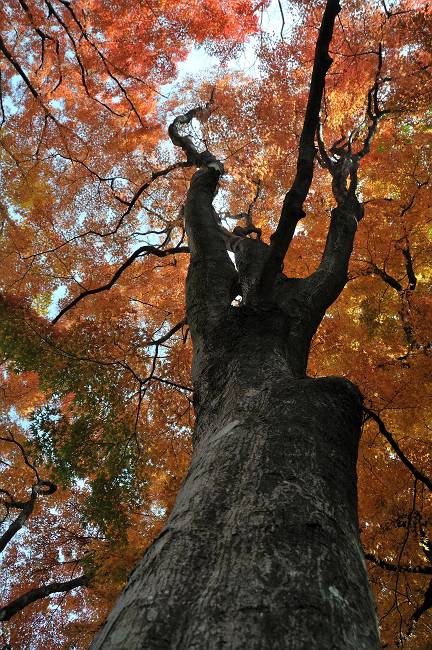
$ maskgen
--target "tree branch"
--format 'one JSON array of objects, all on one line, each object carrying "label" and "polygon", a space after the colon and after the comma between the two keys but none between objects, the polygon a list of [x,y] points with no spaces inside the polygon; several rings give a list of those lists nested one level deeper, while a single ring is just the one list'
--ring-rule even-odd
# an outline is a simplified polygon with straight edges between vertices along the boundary
[{"label": "tree branch", "polygon": [[405,258],[405,263],[406,269],[409,285],[409,290],[414,290],[416,286],[417,282],[417,278],[415,274],[412,257],[411,255],[409,246],[407,244],[406,248],[402,248],[401,252]]},{"label": "tree branch", "polygon": [[365,559],[386,570],[391,571],[406,573],[410,573],[432,575],[432,566],[424,566],[420,565],[416,566],[405,565],[395,564],[381,559],[370,553],[364,553]]},{"label": "tree branch", "polygon": [[152,381],[157,381],[163,384],[165,384],[181,390],[184,390],[188,392],[193,392],[193,388],[188,386],[183,385],[164,378],[158,377],[160,376],[153,375],[151,378]]},{"label": "tree branch", "polygon": [[387,429],[383,421],[376,413],[364,406],[362,407],[367,416],[367,419],[372,418],[377,424],[380,432],[386,439],[396,454],[402,462],[417,480],[421,481],[432,492],[432,482],[428,477],[415,467],[402,451],[390,432]]},{"label": "tree branch", "polygon": [[[369,152],[372,139],[377,129],[379,121],[386,111],[379,109],[378,94],[381,82],[382,56],[382,48],[380,43],[378,54],[378,64],[374,83],[368,93],[366,117],[369,121],[369,127],[361,150],[353,154],[353,142],[358,138],[360,127],[347,136],[342,137],[332,145],[328,154],[323,139],[321,125],[317,120],[316,133],[320,155],[320,164],[329,170],[332,177],[332,190],[337,206],[331,213],[331,222],[323,255],[319,267],[307,280],[310,286],[314,303],[323,316],[324,312],[337,298],[346,284],[348,267],[358,223],[364,215],[364,208],[356,196],[358,181],[357,174],[361,159]],[[401,285],[392,277],[374,265],[371,266],[381,278],[398,291],[402,289]]]},{"label": "tree branch", "polygon": [[84,574],[76,578],[63,582],[53,582],[44,586],[30,590],[0,609],[0,621],[8,621],[19,612],[32,603],[48,596],[53,593],[67,592],[78,587],[88,585],[90,578]]},{"label": "tree branch", "polygon": [[414,612],[412,616],[412,621],[410,626],[408,629],[408,634],[410,634],[413,628],[414,624],[419,620],[423,613],[432,608],[432,580],[431,580],[427,589],[425,593],[423,602]]},{"label": "tree branch", "polygon": [[[111,71],[110,67],[106,58],[97,46],[90,39],[70,4],[69,0],[59,0],[69,13],[81,32],[81,36],[97,54],[101,61],[108,76],[117,86],[137,118],[141,126],[145,129],[145,126],[139,113],[128,93],[125,87],[120,81]],[[110,111],[116,113],[109,106],[105,105]]]},{"label": "tree branch", "polygon": [[380,86],[380,79],[383,61],[382,52],[382,44],[379,42],[378,57],[378,64],[375,76],[375,82],[368,92],[367,111],[367,116],[370,122],[368,128],[367,134],[362,148],[357,155],[360,157],[364,157],[370,150],[370,145],[378,127],[378,124],[381,118],[388,111],[382,110],[379,107],[378,94]]},{"label": "tree branch", "polygon": [[56,317],[52,320],[52,324],[57,323],[62,316],[78,304],[81,300],[90,295],[93,295],[110,289],[118,280],[126,269],[140,256],[150,253],[159,257],[165,257],[169,255],[180,253],[185,253],[189,252],[189,248],[186,246],[179,246],[172,248],[163,250],[154,246],[144,245],[135,250],[133,254],[120,266],[114,274],[109,282],[101,286],[81,292],[78,296],[62,309]]},{"label": "tree branch", "polygon": [[[126,210],[121,214],[112,229],[104,232],[91,229],[78,234],[67,239],[58,245],[23,257],[22,259],[31,259],[43,255],[56,252],[76,240],[90,236],[95,236],[103,238],[111,236],[117,233],[126,218],[130,213],[142,195],[154,181],[161,177],[168,175],[171,171],[181,168],[190,167],[191,163],[180,161],[159,170],[153,171],[149,179],[144,182],[136,191],[130,200],[120,199],[122,204],[128,206]],[[106,178],[99,175],[87,166],[84,161],[68,156],[61,155],[61,157],[84,166],[91,174],[96,176],[101,181],[107,181],[112,179]]]},{"label": "tree branch", "polygon": [[376,274],[386,283],[398,292],[402,291],[403,288],[401,284],[384,270],[375,265],[376,264],[371,263],[370,265],[372,270],[372,274]]},{"label": "tree branch", "polygon": [[217,170],[219,174],[223,174],[223,166],[221,162],[216,159],[216,157],[207,150],[203,152],[199,152],[191,137],[187,135],[180,135],[179,126],[190,124],[194,118],[201,119],[208,117],[210,115],[213,104],[214,88],[213,89],[209,101],[203,106],[194,107],[182,115],[178,115],[168,127],[168,134],[174,146],[180,147],[186,155],[187,159],[186,164],[200,167],[205,166],[212,167]]},{"label": "tree branch", "polygon": [[13,502],[9,503],[5,502],[6,507],[18,507],[22,510],[20,513],[0,538],[0,553],[4,550],[7,545],[21,528],[32,514],[37,496],[37,495],[32,489],[32,494],[30,499],[24,503]]},{"label": "tree branch", "polygon": [[52,494],[57,490],[57,486],[50,481],[45,481],[39,480],[37,484],[32,486],[31,497],[25,502],[21,502],[16,500],[6,491],[1,490],[8,495],[9,499],[2,501],[8,512],[10,508],[15,509],[19,509],[22,511],[19,514],[0,538],[0,553],[4,550],[7,545],[13,538],[18,531],[22,528],[33,512],[37,497],[40,495],[47,495]]},{"label": "tree branch", "polygon": [[12,64],[18,74],[23,80],[29,89],[31,93],[36,100],[40,101],[39,94],[30,81],[28,77],[20,65],[9,51],[0,35],[0,50],[8,61]]},{"label": "tree branch", "polygon": [[313,168],[316,151],[314,142],[319,120],[319,115],[324,88],[326,74],[332,62],[328,52],[333,33],[335,19],[340,10],[339,0],[327,0],[326,6],[323,16],[315,49],[314,61],[307,105],[299,146],[296,175],[292,185],[285,197],[279,221],[275,232],[271,238],[271,243],[261,279],[261,289],[264,294],[272,287],[275,276],[281,270],[284,258],[294,234],[295,227],[300,219],[304,216],[303,205],[309,191],[313,176]]},{"label": "tree branch", "polygon": [[374,83],[368,91],[365,121],[369,123],[366,135],[361,148],[357,152],[353,153],[353,143],[358,139],[362,124],[347,135],[344,135],[331,146],[330,150],[331,156],[327,153],[323,139],[321,123],[318,123],[317,138],[320,154],[320,162],[322,166],[328,169],[332,176],[332,191],[338,206],[345,206],[349,203],[357,222],[363,217],[363,209],[356,196],[358,180],[357,174],[361,159],[369,152],[372,140],[377,130],[380,119],[389,111],[380,109],[378,95],[381,84],[387,79],[381,79],[381,73],[383,61],[381,42],[378,49],[378,63]]},{"label": "tree branch", "polygon": [[173,334],[183,327],[187,322],[187,318],[185,317],[175,325],[164,335],[158,339],[150,341],[149,343],[146,343],[146,346],[157,346],[162,344],[169,340]]},{"label": "tree branch", "polygon": [[195,118],[203,118],[209,115],[213,101],[213,91],[209,101],[204,107],[194,108],[175,118],[169,127],[169,135],[174,145],[180,147],[186,155],[187,161],[199,168],[192,177],[184,209],[185,224],[191,256],[186,285],[186,312],[192,335],[206,336],[211,325],[219,319],[223,310],[228,308],[231,302],[231,288],[237,275],[233,264],[228,256],[224,234],[213,206],[213,200],[217,190],[220,177],[224,171],[222,163],[208,150],[199,152],[190,136],[181,134],[179,130],[180,126],[187,125]]},{"label": "tree branch", "polygon": [[314,307],[318,310],[320,321],[326,309],[337,299],[347,281],[348,267],[357,228],[357,221],[349,206],[338,206],[331,211],[331,220],[324,251],[318,268],[305,280],[309,287]]}]

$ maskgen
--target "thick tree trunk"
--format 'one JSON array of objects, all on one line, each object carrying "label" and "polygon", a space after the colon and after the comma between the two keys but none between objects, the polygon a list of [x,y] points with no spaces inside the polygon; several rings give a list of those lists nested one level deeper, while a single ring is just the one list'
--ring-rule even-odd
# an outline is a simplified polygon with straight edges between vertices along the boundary
[{"label": "thick tree trunk", "polygon": [[[343,378],[308,379],[306,370],[310,341],[328,306],[337,298],[346,281],[348,264],[357,224],[359,203],[351,198],[334,210],[321,264],[307,279],[286,278],[271,260],[273,248],[254,239],[234,238],[235,268],[227,253],[227,231],[221,231],[212,203],[223,167],[208,151],[198,155],[188,138],[180,136],[175,121],[171,128],[174,140],[200,167],[192,179],[185,206],[185,219],[191,256],[186,289],[187,316],[194,346],[193,375],[196,422],[193,456],[190,469],[165,528],[147,552],[91,648],[116,650],[293,649],[377,650],[379,644],[376,619],[359,539],[356,504],[356,463],[361,417],[361,396],[355,387]],[[231,299],[241,291],[242,307],[231,307]],[[176,120],[186,124],[197,111],[190,111]]]},{"label": "thick tree trunk", "polygon": [[376,650],[379,646],[376,619],[359,539],[356,504],[356,461],[361,418],[361,398],[355,386],[341,378],[296,378],[287,363],[285,321],[274,308],[258,314],[247,308],[232,309],[202,350],[197,346],[195,373],[197,421],[191,467],[166,526],[146,554],[91,648],[131,650],[138,649],[305,649]]}]

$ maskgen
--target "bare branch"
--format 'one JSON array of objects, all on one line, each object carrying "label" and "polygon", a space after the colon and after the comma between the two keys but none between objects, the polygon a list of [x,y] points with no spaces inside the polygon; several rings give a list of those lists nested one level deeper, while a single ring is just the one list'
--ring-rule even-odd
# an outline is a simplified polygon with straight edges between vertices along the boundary
[{"label": "bare branch", "polygon": [[281,0],[278,0],[279,9],[281,16],[282,22],[281,26],[280,35],[281,40],[284,40],[283,35],[284,28],[285,24],[285,18],[281,2]]},{"label": "bare branch", "polygon": [[2,494],[7,494],[8,498],[2,502],[8,513],[11,508],[21,510],[20,514],[17,516],[0,538],[0,554],[18,531],[22,528],[33,512],[37,497],[40,495],[47,495],[52,494],[57,490],[57,486],[53,482],[39,479],[37,483],[33,485],[30,498],[24,502],[18,501],[6,490],[1,490]]},{"label": "bare branch", "polygon": [[[191,166],[189,162],[180,161],[170,165],[165,168],[152,172],[150,178],[143,183],[136,191],[130,201],[121,199],[121,203],[128,206],[126,210],[121,214],[113,228],[104,232],[90,229],[67,239],[60,244],[56,246],[22,257],[22,259],[28,259],[38,257],[38,256],[56,252],[76,240],[90,236],[95,236],[103,238],[111,236],[117,233],[126,218],[130,213],[142,195],[154,181],[169,174],[172,170]],[[83,161],[62,155],[61,157],[83,165],[88,171],[102,181],[107,181],[111,179],[99,176],[84,163]]]},{"label": "bare branch", "polygon": [[360,158],[365,156],[370,151],[370,147],[373,137],[375,134],[381,117],[389,111],[379,109],[378,93],[382,82],[381,73],[383,63],[382,48],[382,44],[379,42],[378,57],[378,64],[375,76],[375,82],[368,92],[367,111],[367,117],[369,118],[370,122],[365,140],[362,148],[357,154]]},{"label": "bare branch", "polygon": [[292,185],[285,197],[280,218],[275,232],[272,236],[268,256],[264,268],[261,281],[262,289],[264,293],[272,286],[275,276],[281,269],[285,255],[294,234],[295,227],[300,219],[304,216],[303,205],[309,191],[313,176],[313,166],[316,153],[314,141],[319,119],[319,115],[327,71],[330,67],[332,60],[328,52],[333,33],[335,19],[340,10],[339,0],[327,0],[315,49],[314,61],[307,105],[300,141],[296,175]]},{"label": "bare branch", "polygon": [[416,286],[417,282],[417,278],[415,274],[412,257],[411,255],[409,246],[408,245],[400,250],[405,258],[406,262],[405,263],[407,275],[408,276],[409,288],[410,290],[414,290]]},{"label": "bare branch", "polygon": [[[360,126],[351,133],[343,136],[332,145],[328,154],[325,146],[322,133],[322,126],[318,118],[316,124],[316,134],[320,156],[319,161],[322,166],[328,169],[332,177],[332,191],[338,207],[331,211],[331,221],[324,252],[319,267],[307,280],[312,289],[315,304],[321,316],[338,296],[346,284],[348,267],[358,223],[364,215],[364,208],[356,196],[358,181],[357,174],[361,159],[369,151],[371,142],[377,128],[379,120],[385,112],[379,108],[378,95],[381,82],[382,49],[380,44],[378,54],[378,64],[374,84],[368,94],[367,117],[371,122],[362,148],[358,153],[353,153],[353,143],[359,136]],[[373,270],[385,281],[398,291],[402,290],[400,283],[375,265],[371,265]]]},{"label": "bare branch", "polygon": [[260,195],[261,189],[262,189],[261,185],[261,181],[259,178],[256,182],[255,180],[256,187],[256,191],[254,196],[250,204],[249,205],[247,212],[247,225],[253,225],[252,218],[252,212]]},{"label": "bare branch", "polygon": [[187,318],[185,317],[175,325],[164,335],[157,340],[153,340],[146,344],[148,346],[158,346],[164,343],[171,338],[172,335],[184,326],[187,322]]},{"label": "bare branch", "polygon": [[312,302],[317,310],[320,321],[326,309],[336,300],[347,282],[349,261],[352,252],[354,239],[357,228],[358,204],[347,202],[331,210],[331,220],[322,257],[318,267],[306,280],[311,292]]},{"label": "bare branch", "polygon": [[425,593],[423,602],[414,612],[412,616],[412,620],[411,624],[408,629],[408,634],[410,634],[413,628],[415,623],[419,620],[423,613],[432,608],[432,580],[431,580],[427,589]]},{"label": "bare branch", "polygon": [[8,621],[15,615],[29,605],[36,601],[46,597],[53,593],[67,592],[79,587],[88,585],[90,578],[84,574],[76,578],[63,582],[53,582],[44,586],[30,590],[0,609],[0,621]]},{"label": "bare branch", "polygon": [[323,139],[322,124],[321,120],[319,120],[317,131],[317,139],[319,151],[320,155],[319,162],[322,166],[330,170],[331,170],[333,166],[333,162],[327,152]]},{"label": "bare branch", "polygon": [[193,388],[188,386],[183,385],[164,378],[158,377],[160,376],[153,375],[151,378],[152,381],[157,381],[159,382],[175,388],[189,392],[193,392]]},{"label": "bare branch", "polygon": [[[101,60],[107,74],[110,78],[117,86],[129,105],[142,127],[146,127],[138,111],[127,92],[125,86],[120,81],[111,71],[106,58],[100,50],[90,39],[70,4],[69,0],[58,0],[66,9],[70,14],[75,23],[79,29],[82,37],[96,53]],[[103,105],[109,110],[117,115],[120,115],[107,105]],[[96,101],[100,102],[96,98]]]},{"label": "bare branch", "polygon": [[339,208],[349,201],[355,217],[358,222],[363,216],[363,210],[356,196],[358,180],[357,173],[361,159],[369,152],[372,140],[377,130],[380,119],[389,111],[380,109],[378,95],[380,87],[387,80],[380,77],[383,63],[382,46],[380,42],[378,50],[378,63],[374,83],[368,92],[365,122],[369,121],[366,137],[360,150],[353,152],[353,143],[358,140],[363,124],[360,125],[347,135],[344,135],[330,147],[330,155],[326,150],[322,133],[322,124],[318,124],[316,133],[320,155],[320,162],[322,166],[328,169],[332,176],[332,191]]},{"label": "bare branch", "polygon": [[7,545],[13,538],[17,532],[21,529],[32,513],[37,496],[33,489],[32,494],[30,499],[24,503],[13,501],[10,503],[4,502],[7,507],[9,506],[22,509],[20,513],[0,538],[0,553],[4,550]]},{"label": "bare branch", "polygon": [[432,566],[426,566],[418,565],[416,566],[395,564],[381,559],[370,553],[364,553],[365,559],[386,570],[391,571],[406,573],[425,574],[432,575]]},{"label": "bare branch", "polygon": [[174,145],[180,147],[186,155],[188,165],[212,167],[217,170],[219,174],[223,174],[223,166],[221,162],[216,159],[216,157],[207,150],[203,152],[199,152],[191,137],[187,135],[181,135],[179,129],[183,125],[187,125],[195,118],[207,117],[211,112],[213,102],[214,88],[210,98],[204,106],[199,106],[191,109],[184,114],[177,116],[169,126],[168,131],[170,138]]},{"label": "bare branch", "polygon": [[116,283],[123,273],[137,258],[146,254],[152,254],[161,258],[170,255],[189,252],[189,248],[186,246],[179,246],[172,248],[163,250],[154,246],[144,245],[135,250],[133,254],[119,267],[112,277],[110,281],[103,285],[95,288],[86,290],[82,292],[72,301],[62,309],[56,317],[52,320],[52,324],[57,323],[61,317],[87,296],[96,294],[108,290]]},{"label": "bare branch", "polygon": [[415,467],[402,451],[391,433],[387,429],[383,421],[376,413],[364,406],[362,407],[368,419],[373,419],[377,424],[380,432],[386,439],[396,454],[402,462],[417,480],[421,481],[428,489],[432,491],[432,482],[428,477]]},{"label": "bare branch", "polygon": [[185,222],[191,257],[186,285],[186,311],[192,337],[197,335],[205,336],[208,329],[219,319],[222,312],[229,308],[231,301],[231,288],[237,276],[235,268],[227,253],[226,238],[213,205],[213,200],[218,188],[219,180],[224,171],[222,163],[208,150],[199,152],[190,136],[181,134],[179,130],[180,126],[189,124],[193,119],[206,117],[210,114],[213,101],[213,91],[209,101],[204,107],[194,108],[175,118],[169,127],[169,135],[174,145],[180,147],[186,155],[187,161],[199,168],[192,177],[187,196],[184,210]]},{"label": "bare branch", "polygon": [[40,477],[36,468],[30,461],[25,450],[23,446],[20,442],[16,440],[12,432],[13,431],[8,431],[9,437],[0,436],[0,440],[11,443],[19,448],[23,457],[25,463],[34,473],[38,482],[40,482]]},{"label": "bare branch", "polygon": [[384,270],[380,268],[376,265],[370,262],[371,273],[379,276],[383,281],[394,289],[398,292],[402,291],[403,289],[402,285],[392,276],[390,275]]},{"label": "bare branch", "polygon": [[20,65],[9,51],[0,35],[0,50],[8,61],[9,61],[23,80],[29,89],[31,93],[35,99],[39,100],[39,94],[30,81],[30,80]]}]

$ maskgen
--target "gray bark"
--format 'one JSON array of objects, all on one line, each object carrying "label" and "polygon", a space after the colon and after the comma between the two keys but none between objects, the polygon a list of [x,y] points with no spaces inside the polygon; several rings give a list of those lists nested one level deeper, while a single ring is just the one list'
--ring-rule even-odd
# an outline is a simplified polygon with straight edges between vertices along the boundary
[{"label": "gray bark", "polygon": [[218,354],[227,344],[214,342],[215,363],[204,373],[191,467],[166,527],[147,552],[92,648],[117,649],[245,649],[337,649],[374,650],[379,647],[375,614],[358,535],[356,504],[356,459],[361,417],[361,398],[354,386],[342,378],[293,378],[275,336],[273,350],[269,353],[268,323],[278,317],[269,312],[264,320],[232,309],[230,321],[220,332],[224,341],[242,338],[244,330],[249,331],[248,344],[234,356]]},{"label": "gray bark", "polygon": [[[197,107],[174,119],[169,131],[172,143],[182,149],[189,163],[199,167],[192,180],[184,210],[191,257],[186,286],[186,308],[194,349],[192,373],[196,416],[191,467],[165,528],[144,556],[92,646],[93,650],[199,650],[278,650],[376,650],[380,647],[376,618],[359,537],[356,502],[356,463],[361,420],[361,397],[356,387],[341,377],[313,379],[306,376],[310,342],[328,307],[336,300],[347,281],[347,271],[357,225],[364,212],[355,195],[360,156],[340,147],[337,159],[330,159],[319,137],[320,153],[334,179],[332,185],[336,202],[321,263],[307,279],[289,278],[280,271],[312,181],[315,152],[314,142],[326,73],[331,63],[328,52],[339,1],[327,0],[316,47],[310,90],[300,142],[296,176],[284,202],[279,222],[269,244],[220,228],[212,203],[223,167],[209,151],[199,152],[190,138],[179,130],[204,111]],[[239,292],[242,296],[241,307],[233,307],[230,302]],[[236,267],[227,255],[227,246],[235,253]]]},{"label": "gray bark", "polygon": [[[327,307],[343,289],[357,221],[345,210],[335,209],[323,260],[315,273],[303,280],[277,276],[271,295],[261,298],[255,289],[266,258],[266,245],[252,239],[240,241],[236,249],[238,273],[229,258],[210,205],[219,179],[216,169],[203,167],[194,175],[185,210],[191,254],[187,286],[187,316],[194,343],[193,384],[197,418],[191,467],[164,530],[148,550],[91,648],[95,649],[265,649],[376,650],[379,646],[376,618],[359,539],[356,504],[356,462],[361,420],[361,395],[346,379],[334,377],[315,379],[305,376],[307,357],[311,339]],[[233,287],[242,287],[246,298],[241,308],[231,307]]]}]

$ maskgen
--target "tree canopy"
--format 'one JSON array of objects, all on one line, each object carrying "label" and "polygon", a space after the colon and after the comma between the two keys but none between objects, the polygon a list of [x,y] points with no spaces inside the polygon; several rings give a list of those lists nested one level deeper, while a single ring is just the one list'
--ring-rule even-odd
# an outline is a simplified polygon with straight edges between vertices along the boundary
[{"label": "tree canopy", "polygon": [[[193,415],[190,372],[191,348],[183,294],[189,252],[182,210],[194,164],[176,144],[177,133],[188,134],[195,150],[211,149],[223,163],[225,171],[215,203],[221,225],[231,232],[268,241],[278,221],[285,192],[294,179],[317,35],[325,2],[313,1],[116,0],[16,0],[0,4],[2,193],[0,201],[0,349],[1,353],[0,480],[2,579],[0,612],[4,647],[86,648],[140,556],[162,528],[188,466]],[[288,277],[305,277],[317,266],[324,246],[333,199],[331,170],[347,155],[359,157],[357,193],[364,207],[345,290],[327,313],[313,342],[308,375],[343,375],[358,385],[364,396],[364,426],[359,461],[359,510],[363,545],[379,613],[383,647],[427,650],[432,628],[431,315],[432,6],[416,0],[344,0],[329,49],[331,57],[322,106],[312,186],[283,265]],[[208,56],[209,69],[177,78],[179,66],[192,51],[192,66]]]}]

